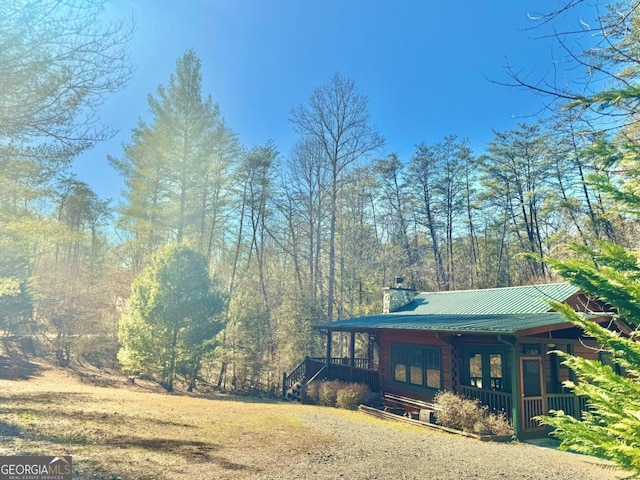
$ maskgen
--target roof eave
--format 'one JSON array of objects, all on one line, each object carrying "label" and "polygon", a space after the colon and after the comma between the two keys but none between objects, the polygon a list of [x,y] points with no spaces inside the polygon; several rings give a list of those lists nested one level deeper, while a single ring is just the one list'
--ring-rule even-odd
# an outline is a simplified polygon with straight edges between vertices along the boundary
[{"label": "roof eave", "polygon": [[381,331],[407,331],[433,333],[456,335],[516,335],[520,331],[514,330],[476,330],[454,329],[432,328],[424,328],[420,329],[412,328],[375,327],[352,327],[340,326],[333,328],[326,325],[313,327],[317,330],[327,330],[332,332],[359,333],[373,333]]},{"label": "roof eave", "polygon": [[561,323],[548,325],[529,328],[527,329],[517,330],[515,333],[516,337],[523,337],[535,335],[541,333],[550,332],[564,329],[574,327],[575,325],[569,322],[563,322]]}]

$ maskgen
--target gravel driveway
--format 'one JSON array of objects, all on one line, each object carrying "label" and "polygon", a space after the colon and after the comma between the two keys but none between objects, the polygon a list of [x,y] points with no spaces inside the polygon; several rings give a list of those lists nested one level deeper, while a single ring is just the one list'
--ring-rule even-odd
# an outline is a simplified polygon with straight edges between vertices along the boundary
[{"label": "gravel driveway", "polygon": [[434,480],[501,479],[545,480],[549,479],[602,480],[620,478],[620,472],[603,468],[603,462],[594,458],[523,443],[506,443],[484,442],[456,435],[407,427],[397,422],[372,420],[362,412],[356,416],[345,416],[337,413],[318,411],[297,411],[293,408],[291,416],[310,428],[336,436],[336,446],[301,456],[295,465],[284,465],[282,473],[277,476],[261,477],[266,480],[303,479],[429,479]]}]

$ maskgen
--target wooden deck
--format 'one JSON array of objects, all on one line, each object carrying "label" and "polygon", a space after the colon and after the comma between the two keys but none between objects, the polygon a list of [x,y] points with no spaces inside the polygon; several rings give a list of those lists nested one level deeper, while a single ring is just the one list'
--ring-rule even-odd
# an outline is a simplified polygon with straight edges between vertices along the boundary
[{"label": "wooden deck", "polygon": [[283,381],[282,385],[283,397],[286,397],[286,392],[295,387],[295,385],[301,382],[305,383],[316,380],[339,380],[347,382],[367,384],[372,392],[380,392],[379,374],[377,370],[369,368],[369,359],[359,358],[355,358],[352,366],[350,360],[345,358],[332,358],[327,366],[326,358],[316,357],[306,357],[304,361],[289,374],[283,374]]}]

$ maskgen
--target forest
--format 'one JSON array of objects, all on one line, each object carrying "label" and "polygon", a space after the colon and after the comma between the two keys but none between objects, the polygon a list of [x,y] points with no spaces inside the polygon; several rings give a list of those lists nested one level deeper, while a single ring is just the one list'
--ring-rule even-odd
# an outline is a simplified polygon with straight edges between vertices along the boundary
[{"label": "forest", "polygon": [[136,30],[129,23],[101,24],[99,3],[49,1],[27,3],[5,2],[0,8],[0,323],[6,335],[33,336],[65,367],[81,361],[101,367],[125,367],[128,371],[158,379],[171,391],[175,381],[192,389],[203,384],[240,392],[275,392],[280,378],[306,355],[322,354],[322,337],[312,329],[318,323],[381,312],[381,290],[403,276],[403,286],[429,291],[486,288],[558,281],[546,258],[566,260],[573,254],[568,243],[592,248],[605,241],[627,248],[637,249],[637,215],[622,202],[623,191],[637,192],[638,13],[635,1],[601,11],[593,45],[571,44],[571,32],[558,32],[558,41],[585,74],[581,86],[528,82],[508,71],[510,86],[530,88],[549,99],[544,114],[495,133],[483,151],[472,151],[463,132],[452,132],[434,144],[415,137],[413,154],[407,159],[385,149],[384,132],[376,131],[366,95],[356,81],[338,72],[309,92],[308,101],[288,107],[291,127],[298,139],[292,152],[280,152],[277,144],[242,145],[211,93],[202,90],[201,59],[193,49],[176,58],[174,72],[148,95],[147,121],[140,121],[121,150],[108,159],[127,185],[122,199],[104,200],[73,173],[72,159],[113,133],[96,116],[102,98],[122,88],[134,73],[127,59],[127,46]]}]

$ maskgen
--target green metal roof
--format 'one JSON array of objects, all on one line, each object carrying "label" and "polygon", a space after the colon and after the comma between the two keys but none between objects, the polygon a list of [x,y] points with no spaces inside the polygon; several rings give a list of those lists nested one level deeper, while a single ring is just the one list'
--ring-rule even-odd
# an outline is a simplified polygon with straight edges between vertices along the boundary
[{"label": "green metal roof", "polygon": [[554,283],[556,284],[533,285],[475,290],[418,293],[413,302],[398,311],[419,314],[460,314],[464,315],[475,314],[481,315],[490,314],[541,313],[552,311],[547,300],[565,301],[580,290],[569,283]]},{"label": "green metal roof", "polygon": [[332,322],[316,327],[339,331],[363,331],[383,329],[430,331],[437,332],[485,334],[508,334],[513,335],[524,331],[536,329],[542,327],[563,326],[568,323],[561,314],[554,312],[541,313],[474,315],[456,315],[434,314],[429,315],[394,313],[370,316]]},{"label": "green metal roof", "polygon": [[338,331],[369,331],[381,329],[412,330],[458,333],[491,334],[509,334],[513,335],[542,328],[556,329],[565,327],[568,323],[561,314],[552,311],[547,300],[565,301],[578,292],[578,288],[568,283],[550,284],[462,291],[430,292],[418,294],[413,301],[397,312],[356,318],[327,323],[316,327]]}]

